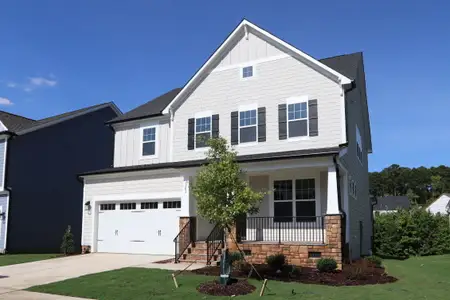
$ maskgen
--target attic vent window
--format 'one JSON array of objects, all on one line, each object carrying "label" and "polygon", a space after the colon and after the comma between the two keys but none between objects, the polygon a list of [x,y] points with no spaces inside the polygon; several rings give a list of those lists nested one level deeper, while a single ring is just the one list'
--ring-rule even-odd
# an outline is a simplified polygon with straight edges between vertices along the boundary
[{"label": "attic vent window", "polygon": [[247,66],[242,69],[242,78],[246,78],[253,77],[253,66]]}]

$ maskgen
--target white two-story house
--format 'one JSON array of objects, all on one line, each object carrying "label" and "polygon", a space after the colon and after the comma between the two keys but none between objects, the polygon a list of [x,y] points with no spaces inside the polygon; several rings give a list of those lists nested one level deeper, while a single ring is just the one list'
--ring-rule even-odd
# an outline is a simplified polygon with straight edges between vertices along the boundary
[{"label": "white two-story house", "polygon": [[368,155],[372,149],[362,52],[318,60],[244,19],[184,86],[168,92],[109,122],[115,132],[114,164],[112,168],[94,171],[80,175],[84,183],[82,244],[86,251],[101,252],[140,253],[174,255],[175,259],[202,259],[211,262],[225,242],[232,248],[237,244],[224,240],[216,227],[197,215],[196,200],[190,190],[190,184],[195,181],[196,172],[205,161],[206,140],[221,135],[238,151],[238,158],[249,185],[254,189],[268,192],[260,205],[259,214],[245,216],[237,223],[232,236],[254,262],[262,262],[267,254],[284,253],[292,264],[312,264],[317,257],[333,257],[340,263],[347,257],[356,258],[370,252],[372,232],[371,206],[368,185]]}]

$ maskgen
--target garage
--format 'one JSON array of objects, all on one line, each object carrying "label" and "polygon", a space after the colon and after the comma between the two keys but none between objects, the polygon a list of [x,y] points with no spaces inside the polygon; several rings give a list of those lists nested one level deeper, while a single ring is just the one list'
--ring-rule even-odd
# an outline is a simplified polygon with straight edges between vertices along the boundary
[{"label": "garage", "polygon": [[174,255],[174,245],[173,240],[178,233],[179,229],[179,218],[181,210],[181,200],[158,200],[146,201],[127,201],[103,202],[98,205],[98,223],[97,252],[145,254],[168,255]]}]

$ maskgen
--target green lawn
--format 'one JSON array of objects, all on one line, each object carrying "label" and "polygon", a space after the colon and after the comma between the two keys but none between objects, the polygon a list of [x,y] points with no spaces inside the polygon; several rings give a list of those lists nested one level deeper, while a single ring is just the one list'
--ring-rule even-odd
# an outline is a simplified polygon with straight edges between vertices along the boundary
[{"label": "green lawn", "polygon": [[62,255],[60,254],[8,254],[4,255],[0,255],[0,267],[3,266],[18,264],[36,261],[44,260],[59,257]]},{"label": "green lawn", "polygon": [[[268,287],[270,288],[264,298],[269,299],[332,299],[341,300],[363,299],[384,300],[447,299],[450,294],[450,255],[419,258],[414,258],[404,261],[384,261],[389,273],[399,278],[398,282],[390,284],[354,287],[333,287],[269,281]],[[169,271],[138,268],[126,268],[124,269],[85,276],[56,283],[29,288],[32,291],[107,300],[173,299],[187,300],[192,299],[212,299],[221,298],[198,293],[195,288],[200,283],[214,278],[187,274],[177,277],[181,288],[175,289]],[[255,291],[253,294],[239,297],[245,299],[259,299],[259,291]],[[259,290],[261,282],[253,281]],[[294,289],[295,295],[291,294]]]}]

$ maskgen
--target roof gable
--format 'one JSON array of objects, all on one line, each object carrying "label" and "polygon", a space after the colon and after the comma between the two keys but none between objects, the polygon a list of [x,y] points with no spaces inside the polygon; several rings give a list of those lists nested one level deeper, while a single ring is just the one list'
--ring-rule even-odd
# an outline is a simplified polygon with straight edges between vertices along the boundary
[{"label": "roof gable", "polygon": [[207,75],[223,58],[225,53],[239,40],[250,32],[263,39],[268,40],[284,52],[298,59],[312,68],[328,76],[333,80],[342,84],[347,84],[353,81],[349,78],[310,56],[268,32],[252,23],[244,19],[231,33],[226,39],[187,83],[183,88],[161,113],[167,114],[174,104],[184,97],[190,94],[196,87]]},{"label": "roof gable", "polygon": [[0,121],[3,125],[6,128],[2,130],[4,131],[15,132],[23,130],[31,127],[37,124],[37,121],[35,120],[24,117],[3,111],[0,111]]}]

